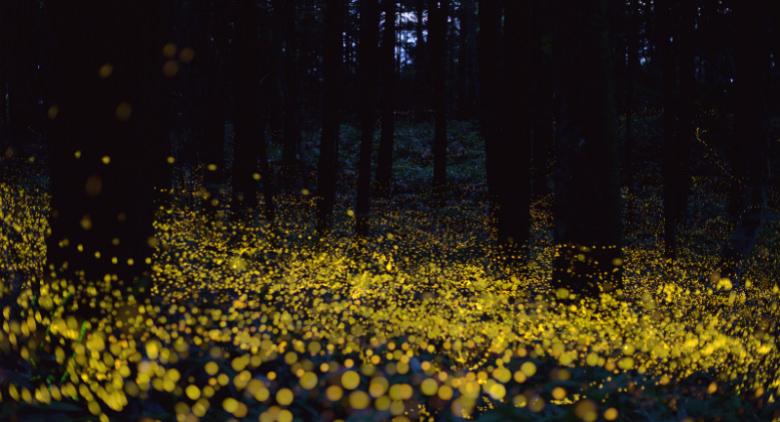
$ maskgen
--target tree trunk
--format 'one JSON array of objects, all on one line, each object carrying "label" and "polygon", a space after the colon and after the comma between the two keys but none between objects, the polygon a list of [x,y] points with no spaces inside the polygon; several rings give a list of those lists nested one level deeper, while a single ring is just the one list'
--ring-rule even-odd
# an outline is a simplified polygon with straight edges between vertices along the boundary
[{"label": "tree trunk", "polygon": [[372,146],[373,142],[376,113],[376,88],[378,68],[378,55],[379,13],[377,0],[360,0],[360,30],[358,50],[358,73],[360,89],[360,144],[358,162],[358,173],[356,211],[356,231],[358,235],[367,235],[369,230],[370,191]]},{"label": "tree trunk", "polygon": [[159,184],[160,167],[164,161],[160,146],[166,143],[164,128],[155,102],[161,102],[161,98],[154,98],[151,87],[157,87],[162,63],[160,52],[163,41],[149,16],[158,16],[159,2],[148,0],[132,2],[91,0],[77,9],[56,0],[49,3],[54,39],[50,86],[52,105],[48,112],[51,119],[50,154],[52,189],[52,233],[47,242],[48,260],[58,268],[67,267],[68,271],[85,271],[88,280],[101,280],[105,274],[117,274],[121,280],[131,283],[146,271],[151,251],[154,186]]},{"label": "tree trunk", "polygon": [[530,37],[532,21],[530,1],[507,0],[504,5],[505,9],[504,45],[505,67],[504,75],[503,128],[497,163],[499,167],[497,185],[499,189],[498,228],[499,242],[507,247],[510,258],[518,258],[519,249],[525,246],[529,238],[530,224],[530,171],[532,148],[530,125],[529,79],[532,75],[530,71]]},{"label": "tree trunk", "polygon": [[415,83],[417,93],[414,100],[415,110],[415,119],[419,121],[425,117],[425,111],[429,101],[428,90],[429,82],[428,75],[427,50],[428,52],[427,44],[424,37],[424,22],[425,0],[416,0],[415,5],[415,16],[416,20],[415,33],[415,44],[414,61]]},{"label": "tree trunk", "polygon": [[499,2],[490,0],[480,0],[478,17],[479,21],[478,46],[481,132],[485,143],[486,169],[486,178],[492,219],[497,219],[498,189],[498,176],[497,170],[499,152],[498,148],[502,135],[500,115],[501,107],[499,96],[500,90],[499,81],[501,74],[499,61],[500,57],[499,52],[501,20],[501,10]]},{"label": "tree trunk", "polygon": [[199,160],[203,167],[204,179],[203,203],[207,210],[214,211],[221,205],[225,191],[225,156],[224,158],[226,113],[225,106],[225,72],[223,61],[226,38],[224,23],[226,10],[226,2],[218,0],[199,0],[195,12],[202,20],[202,27],[195,50],[197,55],[193,64],[196,75],[196,87],[198,91],[197,106],[198,119],[196,123],[200,126],[198,136],[198,144]]},{"label": "tree trunk", "polygon": [[[695,87],[693,60],[693,35],[696,5],[690,2],[666,0],[658,3],[658,28],[660,36],[660,54],[663,72],[664,122],[664,203],[665,245],[667,254],[672,257],[676,254],[678,237],[677,232],[686,214],[688,193],[690,184],[689,163],[690,150],[693,137],[693,98]],[[672,16],[676,16],[680,19],[675,21]]]},{"label": "tree trunk", "polygon": [[551,166],[553,155],[554,140],[553,91],[552,66],[549,48],[544,41],[550,35],[546,30],[549,26],[549,7],[544,0],[532,0],[532,7],[531,41],[532,57],[529,64],[533,73],[531,79],[533,86],[531,93],[533,104],[531,112],[533,139],[532,153],[533,177],[533,196],[539,198],[550,192],[548,180],[552,171]]},{"label": "tree trunk", "polygon": [[735,133],[732,145],[732,157],[736,181],[732,189],[730,201],[734,204],[731,218],[736,226],[725,248],[723,256],[725,272],[734,273],[740,261],[748,257],[756,242],[766,211],[769,176],[766,93],[769,80],[769,51],[766,14],[770,4],[766,1],[736,3],[734,11],[737,33],[736,38],[737,46],[735,55],[736,63],[736,100]]},{"label": "tree trunk", "polygon": [[557,28],[554,56],[557,85],[557,124],[556,139],[557,165],[555,177],[555,217],[554,238],[560,249],[554,261],[553,281],[566,289],[588,294],[615,289],[621,281],[621,234],[619,178],[615,128],[616,118],[612,81],[611,51],[607,27],[606,0],[583,0],[574,3],[561,1],[556,2]]},{"label": "tree trunk", "polygon": [[346,9],[345,0],[335,0],[328,3],[325,9],[325,39],[323,63],[323,76],[324,80],[322,106],[322,129],[318,167],[318,194],[319,198],[318,207],[318,224],[320,232],[328,231],[332,226],[332,217],[335,200],[338,162],[338,147],[341,105],[340,101],[344,67],[342,55],[343,37]]},{"label": "tree trunk", "polygon": [[468,120],[472,115],[475,98],[474,61],[475,51],[475,34],[474,21],[475,7],[474,0],[462,0],[460,6],[459,17],[460,25],[458,55],[458,93],[457,118],[462,121]]},{"label": "tree trunk", "polygon": [[634,171],[633,164],[634,134],[633,123],[634,99],[635,86],[639,63],[639,20],[637,14],[637,0],[629,0],[626,8],[627,32],[627,53],[625,99],[625,131],[623,177],[625,186],[632,192],[634,183],[633,176]]},{"label": "tree trunk", "polygon": [[447,131],[446,116],[446,94],[445,90],[446,80],[446,33],[448,8],[449,0],[430,0],[429,18],[430,47],[432,62],[430,80],[432,81],[434,114],[433,165],[433,187],[435,194],[439,196],[443,195],[447,179],[446,172]]},{"label": "tree trunk", "polygon": [[3,58],[0,67],[0,159],[13,157],[15,148],[25,145],[32,137],[32,128],[37,126],[37,117],[34,76],[37,72],[36,66],[38,57],[36,57],[37,49],[36,17],[39,12],[39,5],[35,2],[20,0],[9,0],[0,5],[0,51]]},{"label": "tree trunk", "polygon": [[299,90],[298,55],[300,49],[296,37],[295,13],[296,9],[296,2],[292,0],[274,0],[274,9],[278,7],[281,14],[283,49],[283,60],[285,88],[284,93],[284,119],[282,157],[282,174],[281,181],[283,186],[289,187],[295,184],[298,176],[298,168],[299,150],[301,137],[298,110]]},{"label": "tree trunk", "polygon": [[235,130],[234,145],[234,156],[232,172],[233,198],[234,212],[250,215],[258,204],[257,191],[261,180],[265,194],[265,212],[267,220],[272,221],[274,212],[271,190],[271,176],[268,171],[265,135],[267,107],[261,104],[267,104],[269,89],[260,89],[270,85],[269,76],[270,71],[268,61],[263,61],[270,49],[266,46],[261,47],[258,37],[258,24],[259,12],[256,1],[234,1],[235,34],[232,72],[235,110],[234,125]]},{"label": "tree trunk", "polygon": [[395,83],[396,79],[395,53],[396,31],[395,27],[396,13],[396,0],[383,0],[385,19],[385,24],[381,49],[382,57],[382,103],[381,134],[377,167],[377,177],[376,177],[378,192],[383,195],[389,194],[391,189],[395,122],[394,116],[395,104],[395,98],[394,94],[396,87]]}]

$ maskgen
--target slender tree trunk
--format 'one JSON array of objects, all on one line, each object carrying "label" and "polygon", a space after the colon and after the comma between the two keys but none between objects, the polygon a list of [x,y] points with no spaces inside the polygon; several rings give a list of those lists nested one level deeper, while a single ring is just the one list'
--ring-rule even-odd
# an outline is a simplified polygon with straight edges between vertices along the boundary
[{"label": "slender tree trunk", "polygon": [[341,103],[340,99],[344,65],[342,56],[343,36],[346,11],[346,4],[344,0],[335,0],[328,3],[325,9],[325,39],[323,63],[324,80],[322,106],[322,129],[318,167],[318,194],[319,198],[318,207],[318,222],[320,233],[329,230],[332,226],[332,217],[335,200],[338,162],[338,147]]},{"label": "slender tree trunk", "polygon": [[298,111],[299,81],[298,64],[297,62],[300,50],[296,37],[295,12],[295,0],[276,0],[275,3],[280,9],[283,27],[284,69],[284,80],[286,85],[284,92],[284,127],[282,157],[282,184],[288,187],[295,183],[298,175],[298,164],[300,140],[300,128]]},{"label": "slender tree trunk", "polygon": [[37,126],[34,83],[34,76],[37,72],[36,68],[37,60],[36,54],[37,50],[36,17],[40,10],[37,2],[19,0],[9,0],[0,5],[0,36],[0,52],[3,58],[0,68],[0,109],[3,113],[0,117],[0,158],[13,156],[15,149],[24,145],[32,138],[32,129]]},{"label": "slender tree trunk", "polygon": [[600,290],[609,291],[619,286],[621,277],[621,242],[622,232],[620,214],[621,209],[619,189],[620,184],[616,144],[616,115],[611,74],[613,68],[610,59],[611,50],[607,27],[607,0],[583,0],[574,3],[562,1],[555,2],[558,27],[554,47],[555,68],[557,84],[557,164],[555,182],[555,239],[560,249],[554,263],[553,280],[564,288],[592,295]]},{"label": "slender tree trunk", "polygon": [[414,99],[415,109],[415,119],[419,121],[424,118],[425,110],[428,104],[428,89],[429,83],[427,67],[428,69],[427,45],[424,35],[424,22],[425,0],[416,0],[415,5],[415,17],[416,21],[415,32],[415,52],[414,56],[415,68],[415,82],[417,90],[417,94]]},{"label": "slender tree trunk", "polygon": [[532,154],[533,174],[533,196],[538,198],[550,192],[548,180],[552,171],[551,166],[553,156],[554,138],[554,132],[552,63],[550,55],[543,43],[543,39],[547,34],[546,29],[549,21],[546,0],[533,0],[532,5],[531,41],[532,56],[529,65],[533,73],[531,79],[533,88],[530,95],[533,99],[533,106],[531,111],[533,138]]},{"label": "slender tree trunk", "polygon": [[500,115],[501,107],[499,96],[500,90],[499,80],[501,76],[499,46],[501,39],[500,33],[501,23],[501,10],[499,2],[490,0],[480,0],[478,17],[479,21],[478,46],[481,132],[485,141],[486,171],[486,179],[490,201],[491,213],[491,218],[497,219],[498,187],[498,175],[497,170],[499,152],[498,148],[502,135]]},{"label": "slender tree trunk", "polygon": [[257,194],[260,180],[266,193],[265,204],[265,213],[268,220],[272,220],[274,212],[271,190],[271,176],[268,172],[265,135],[266,117],[267,108],[260,105],[267,103],[269,90],[260,87],[270,85],[269,77],[270,71],[268,62],[260,62],[268,57],[269,47],[262,48],[258,36],[258,26],[259,12],[256,1],[239,1],[235,0],[232,5],[235,19],[235,34],[232,72],[235,110],[234,126],[235,130],[234,147],[234,157],[232,170],[233,206],[235,212],[251,215],[258,202]]},{"label": "slender tree trunk", "polygon": [[369,227],[371,165],[372,146],[373,142],[376,116],[376,86],[378,70],[378,55],[379,13],[377,0],[360,0],[360,32],[358,50],[358,74],[360,89],[360,128],[361,132],[358,162],[358,171],[356,213],[356,231],[358,235],[368,235]]},{"label": "slender tree trunk", "polygon": [[767,33],[767,20],[766,12],[769,8],[768,1],[761,0],[752,2],[741,2],[735,5],[734,11],[736,23],[736,101],[735,134],[732,145],[732,157],[736,180],[732,189],[731,198],[733,212],[731,216],[735,228],[724,250],[724,269],[728,272],[734,272],[739,262],[747,257],[754,247],[766,212],[769,177],[766,94],[769,81],[769,49]]},{"label": "slender tree trunk", "polygon": [[474,54],[475,34],[474,21],[475,7],[474,0],[462,0],[459,13],[460,30],[459,35],[458,62],[458,95],[457,118],[460,120],[468,120],[471,116],[473,110],[474,100],[474,73],[472,70],[474,66]]},{"label": "slender tree trunk", "polygon": [[532,22],[530,1],[507,0],[504,5],[505,9],[504,46],[505,61],[504,84],[503,131],[497,159],[499,167],[497,185],[499,189],[498,230],[499,242],[509,248],[510,257],[518,258],[519,249],[525,246],[529,238],[530,226],[530,172],[532,148],[530,125],[529,79],[532,75],[530,71],[530,35]]},{"label": "slender tree trunk", "polygon": [[430,0],[430,22],[429,27],[432,62],[430,78],[432,81],[434,113],[433,166],[433,184],[434,192],[438,195],[443,195],[447,179],[446,172],[447,131],[446,116],[446,94],[445,90],[446,82],[446,31],[449,0]]},{"label": "slender tree trunk", "polygon": [[634,135],[633,120],[635,86],[639,63],[639,27],[637,13],[637,0],[629,0],[626,10],[627,28],[627,64],[625,98],[625,130],[624,153],[624,163],[623,167],[624,183],[629,190],[633,190],[633,175],[634,171],[633,164]]},{"label": "slender tree trunk", "polygon": [[199,0],[195,14],[201,17],[203,30],[200,34],[196,51],[198,55],[193,63],[196,74],[198,97],[198,123],[201,127],[198,136],[198,144],[199,160],[203,166],[204,194],[203,198],[206,209],[213,211],[222,204],[225,188],[225,161],[224,157],[226,112],[225,107],[225,70],[223,64],[225,37],[223,24],[226,11],[226,2],[218,0]]},{"label": "slender tree trunk", "polygon": [[383,0],[383,5],[385,16],[385,26],[383,30],[383,36],[381,49],[382,57],[382,121],[380,143],[376,177],[378,192],[383,195],[389,194],[391,189],[395,122],[394,114],[395,108],[396,71],[395,54],[396,32],[395,26],[396,14],[396,0]]},{"label": "slender tree trunk", "polygon": [[[693,36],[696,5],[685,1],[674,3],[670,0],[658,3],[659,30],[661,35],[661,55],[663,71],[664,121],[664,203],[665,243],[667,254],[673,257],[677,251],[678,229],[686,214],[688,193],[690,184],[689,165],[690,150],[693,138],[693,99],[695,87],[693,59]],[[673,16],[680,18],[675,22]]]}]

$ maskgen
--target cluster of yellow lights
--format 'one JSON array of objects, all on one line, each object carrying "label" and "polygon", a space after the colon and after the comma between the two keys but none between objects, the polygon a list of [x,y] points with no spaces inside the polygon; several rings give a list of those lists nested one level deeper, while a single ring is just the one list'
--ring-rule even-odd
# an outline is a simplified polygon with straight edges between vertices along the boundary
[{"label": "cluster of yellow lights", "polygon": [[[660,386],[700,373],[711,377],[707,394],[735,393],[770,402],[780,390],[780,355],[775,335],[780,291],[772,278],[777,259],[761,245],[744,283],[738,285],[713,273],[718,255],[686,251],[674,262],[663,257],[657,246],[626,248],[624,258],[625,286],[620,290],[594,298],[578,298],[548,285],[554,249],[543,235],[523,268],[509,266],[474,233],[484,233],[487,223],[478,211],[443,212],[435,222],[423,212],[395,211],[375,219],[378,235],[361,240],[348,235],[350,210],[340,211],[342,226],[323,239],[315,236],[308,192],[272,227],[223,214],[201,213],[177,200],[162,210],[156,222],[156,252],[152,261],[152,284],[147,294],[127,293],[109,276],[102,280],[65,280],[44,272],[47,207],[42,194],[0,184],[0,241],[2,274],[24,274],[27,278],[15,302],[3,307],[0,354],[26,361],[36,374],[35,382],[11,383],[0,388],[0,401],[46,404],[63,401],[78,403],[102,420],[128,409],[129,402],[147,400],[169,403],[178,421],[207,417],[291,421],[293,417],[343,419],[352,414],[380,412],[399,420],[435,418],[441,411],[468,418],[505,403],[537,413],[552,405],[568,409],[581,420],[615,420],[620,416],[607,397],[592,398],[568,381],[577,367],[606,374],[589,389],[606,385],[623,372],[647,377]],[[544,233],[550,222],[549,214],[534,210],[535,234]],[[74,307],[93,305],[92,319],[78,320]],[[3,283],[0,300],[13,294],[10,283]]]}]

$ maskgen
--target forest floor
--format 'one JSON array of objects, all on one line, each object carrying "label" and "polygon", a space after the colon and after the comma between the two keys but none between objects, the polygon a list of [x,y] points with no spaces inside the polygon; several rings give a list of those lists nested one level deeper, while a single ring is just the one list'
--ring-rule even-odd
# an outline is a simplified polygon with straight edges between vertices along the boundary
[{"label": "forest floor", "polygon": [[[351,197],[345,193],[337,209],[337,228],[325,239],[315,234],[311,174],[276,201],[281,214],[274,225],[226,211],[211,215],[199,209],[189,169],[182,169],[180,181],[156,222],[157,244],[147,295],[121,290],[113,280],[74,280],[43,277],[48,210],[42,168],[21,155],[0,184],[0,258],[2,325],[0,332],[0,419],[69,419],[262,420],[487,420],[767,420],[780,417],[780,342],[778,336],[780,222],[770,217],[740,280],[723,279],[717,271],[720,251],[731,229],[725,210],[728,167],[704,131],[694,150],[692,198],[677,260],[663,255],[660,170],[650,159],[658,156],[654,116],[648,116],[638,141],[636,189],[623,191],[627,206],[623,290],[572,304],[555,300],[564,293],[549,286],[553,248],[550,194],[539,195],[533,206],[533,242],[526,265],[508,265],[492,245],[482,173],[482,145],[472,124],[452,123],[449,152],[450,196],[444,205],[436,208],[430,194],[430,126],[403,124],[398,128],[395,195],[373,201],[372,236],[357,240],[352,235]],[[99,304],[100,314],[89,320],[77,320],[72,308],[85,298]],[[353,150],[345,148],[342,186],[354,186]],[[21,292],[12,290],[11,278],[25,277]],[[354,130],[345,125],[345,138],[355,137]],[[771,216],[778,215],[776,191]],[[315,163],[317,157],[304,155],[304,162]],[[316,135],[303,140],[315,145]]]}]

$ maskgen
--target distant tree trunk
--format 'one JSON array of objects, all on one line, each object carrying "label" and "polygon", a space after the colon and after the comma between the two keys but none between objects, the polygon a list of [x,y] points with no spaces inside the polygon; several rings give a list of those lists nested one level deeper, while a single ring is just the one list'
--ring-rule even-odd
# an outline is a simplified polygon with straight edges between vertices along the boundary
[{"label": "distant tree trunk", "polygon": [[395,105],[396,74],[395,55],[396,31],[395,27],[396,13],[396,0],[383,0],[383,5],[385,16],[385,23],[381,48],[382,60],[382,121],[380,143],[376,177],[378,192],[385,195],[391,191],[395,121],[394,115]]},{"label": "distant tree trunk", "polygon": [[538,198],[550,192],[548,180],[552,170],[551,166],[553,155],[554,139],[553,92],[552,65],[549,50],[549,42],[544,42],[550,35],[547,31],[549,21],[546,0],[533,0],[531,3],[533,20],[531,24],[530,47],[532,51],[532,56],[529,63],[532,73],[530,78],[533,88],[530,93],[533,104],[531,111],[533,139],[532,153],[533,181],[533,196]]},{"label": "distant tree trunk", "polygon": [[732,212],[731,218],[736,226],[725,248],[723,256],[726,272],[734,272],[740,260],[745,259],[753,249],[766,212],[769,177],[767,122],[767,87],[769,83],[769,49],[767,33],[767,17],[766,12],[769,8],[768,1],[761,0],[752,2],[740,2],[733,7],[736,24],[736,104],[735,127],[731,153],[736,180],[733,185],[730,199]]},{"label": "distant tree trunk", "polygon": [[322,129],[318,167],[318,224],[320,232],[324,232],[332,228],[332,217],[335,200],[338,162],[338,147],[341,105],[341,93],[344,67],[342,55],[343,37],[346,9],[346,4],[344,0],[335,0],[328,3],[325,9],[325,37],[323,63],[323,70]]},{"label": "distant tree trunk", "polygon": [[430,80],[432,81],[434,114],[433,165],[433,184],[434,192],[438,195],[443,195],[446,183],[446,165],[447,135],[446,112],[446,94],[445,90],[446,82],[446,32],[449,0],[430,0],[429,22],[430,44],[432,63]]},{"label": "distant tree trunk", "polygon": [[379,13],[377,0],[360,0],[360,32],[358,50],[358,74],[360,89],[360,144],[358,162],[358,171],[356,213],[356,231],[358,235],[368,235],[369,227],[371,165],[372,147],[374,135],[376,112],[376,88],[378,68],[378,61]]},{"label": "distant tree trunk", "polygon": [[415,83],[417,90],[417,94],[414,99],[415,111],[415,119],[420,120],[424,118],[425,110],[428,104],[428,85],[429,83],[427,65],[427,48],[424,35],[424,22],[425,0],[415,0],[415,17],[416,21],[415,28],[415,44],[414,61]]},{"label": "distant tree trunk", "polygon": [[625,130],[623,174],[624,183],[629,190],[633,190],[633,158],[634,140],[633,117],[634,105],[635,79],[637,74],[639,63],[639,26],[637,12],[637,0],[629,0],[626,9],[627,31],[627,53],[625,101]]},{"label": "distant tree trunk", "polygon": [[268,55],[269,47],[261,48],[258,32],[259,12],[256,1],[234,1],[232,6],[235,20],[235,34],[232,72],[235,103],[234,132],[234,157],[232,171],[233,199],[234,212],[243,213],[247,211],[252,212],[257,206],[258,182],[262,180],[265,196],[265,215],[270,222],[273,218],[274,212],[271,188],[271,176],[268,171],[265,135],[267,106],[260,106],[267,103],[269,89],[259,89],[270,85],[269,77],[270,71],[267,61],[261,62]]},{"label": "distant tree trunk", "polygon": [[197,100],[197,123],[200,127],[198,138],[199,160],[203,166],[204,178],[204,204],[208,210],[214,210],[221,205],[225,188],[225,161],[224,157],[226,112],[225,107],[225,70],[223,65],[224,47],[226,36],[224,27],[226,8],[226,2],[218,0],[199,0],[195,13],[203,19],[202,28],[198,40],[198,46],[195,51],[197,55],[193,64],[195,71],[199,94]]},{"label": "distant tree trunk", "polygon": [[48,114],[51,119],[50,156],[52,191],[52,233],[47,242],[49,262],[60,268],[65,265],[69,271],[84,271],[89,279],[99,280],[106,274],[117,274],[123,282],[131,283],[148,268],[146,259],[151,256],[154,187],[159,181],[163,159],[160,146],[166,142],[164,129],[151,87],[157,87],[162,63],[160,51],[163,41],[158,28],[148,16],[159,16],[160,2],[149,0],[126,2],[115,0],[101,1],[91,0],[77,8],[59,1],[48,2],[54,41],[50,84],[52,105]]},{"label": "distant tree trunk", "polygon": [[34,76],[37,72],[36,67],[38,57],[36,57],[37,49],[36,18],[39,9],[38,2],[19,0],[8,0],[0,6],[0,37],[0,52],[3,58],[0,64],[0,131],[0,158],[13,156],[15,148],[22,146],[31,138],[31,128],[36,126],[36,100],[34,90]]},{"label": "distant tree trunk", "polygon": [[295,22],[296,2],[291,0],[274,0],[274,7],[280,11],[283,28],[282,41],[283,39],[284,75],[285,86],[284,93],[284,128],[282,154],[282,185],[289,187],[296,182],[298,174],[298,164],[300,140],[300,128],[298,111],[299,89],[299,78],[297,61],[300,49],[296,37],[296,27]]},{"label": "distant tree trunk", "polygon": [[532,21],[530,1],[507,0],[504,5],[505,9],[504,45],[505,66],[504,77],[503,126],[502,137],[497,158],[498,170],[497,185],[499,189],[498,230],[499,242],[509,248],[510,256],[516,255],[529,239],[530,223],[530,171],[532,148],[530,125],[529,79],[532,75],[530,71],[530,38]]},{"label": "distant tree trunk", "polygon": [[474,0],[462,0],[460,5],[459,16],[460,25],[458,55],[458,93],[457,118],[460,120],[467,120],[471,117],[475,100],[475,82],[474,67],[476,35],[474,21],[475,7]]},{"label": "distant tree trunk", "polygon": [[554,48],[555,69],[557,84],[557,126],[556,137],[557,165],[555,179],[555,219],[554,236],[560,250],[554,261],[553,281],[563,287],[586,294],[594,294],[601,290],[611,290],[619,286],[621,275],[621,232],[619,178],[616,142],[616,115],[612,82],[611,50],[607,27],[607,0],[582,0],[577,2],[559,1],[555,4],[557,31]]},{"label": "distant tree trunk", "polygon": [[496,171],[498,164],[499,152],[498,148],[501,140],[502,131],[500,115],[501,111],[500,96],[500,84],[499,80],[502,74],[500,62],[501,22],[501,6],[499,2],[491,0],[480,0],[479,6],[478,61],[479,68],[481,133],[485,141],[486,169],[486,178],[491,210],[491,218],[497,219],[498,199],[498,180],[499,175]]},{"label": "distant tree trunk", "polygon": [[[660,55],[663,68],[664,124],[664,203],[665,243],[667,255],[674,257],[677,249],[677,231],[686,214],[688,193],[690,184],[689,163],[690,150],[693,138],[693,99],[695,87],[693,59],[693,35],[696,5],[692,2],[682,1],[674,4],[671,0],[665,0],[658,3],[658,29],[661,35]],[[672,17],[676,15],[679,19],[675,21]]]}]

